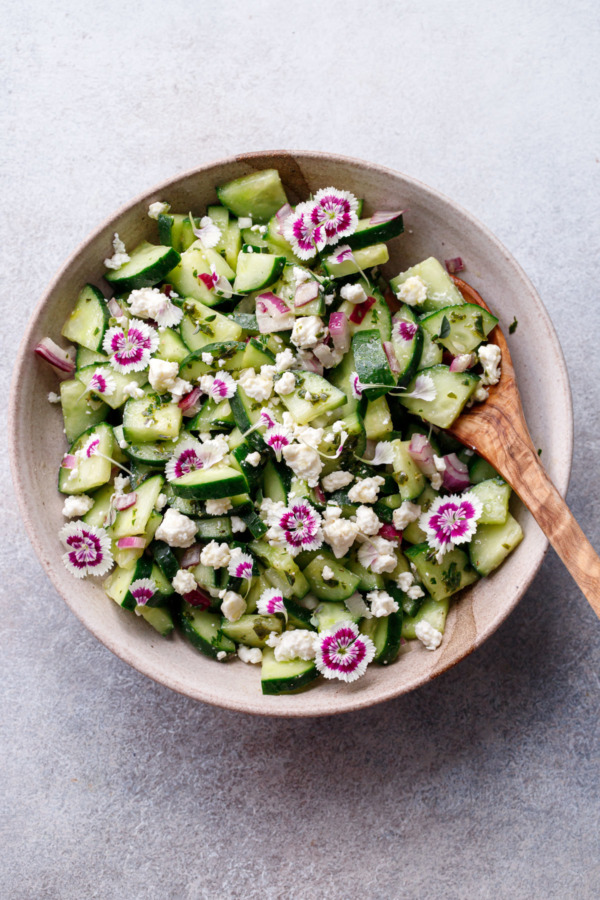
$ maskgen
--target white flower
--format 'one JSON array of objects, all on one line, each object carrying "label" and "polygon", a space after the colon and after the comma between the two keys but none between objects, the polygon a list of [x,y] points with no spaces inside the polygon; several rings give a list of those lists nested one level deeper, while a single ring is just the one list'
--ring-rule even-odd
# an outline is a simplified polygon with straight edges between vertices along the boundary
[{"label": "white flower", "polygon": [[243,597],[234,591],[227,591],[224,596],[221,606],[221,611],[224,617],[233,622],[237,621],[244,613],[246,609],[246,603]]},{"label": "white flower", "polygon": [[293,353],[290,348],[287,348],[283,351],[276,354],[275,364],[277,372],[284,372],[294,366],[295,360]]},{"label": "white flower", "polygon": [[225,515],[232,506],[231,502],[229,498],[225,498],[221,499],[210,499],[206,501],[206,512],[210,515],[221,516]]},{"label": "white flower", "polygon": [[326,492],[332,492],[343,488],[349,484],[354,480],[354,475],[345,471],[340,470],[332,472],[328,475],[324,476],[321,483],[323,488]]},{"label": "white flower", "polygon": [[404,399],[408,398],[419,399],[425,402],[431,402],[436,399],[437,391],[433,379],[428,375],[418,375],[412,392],[401,394]]},{"label": "white flower", "polygon": [[412,522],[416,521],[420,516],[422,511],[419,505],[406,500],[402,503],[400,507],[394,510],[393,515],[393,524],[397,531],[402,531]]},{"label": "white flower", "polygon": [[301,349],[309,349],[314,347],[328,336],[328,330],[321,319],[317,316],[305,316],[297,318],[292,330],[291,338],[291,342]]},{"label": "white flower", "polygon": [[340,294],[343,299],[353,304],[360,304],[367,300],[367,295],[361,284],[355,283],[357,284],[347,284],[342,287],[340,291]]},{"label": "white flower", "polygon": [[394,449],[391,442],[379,442],[376,446],[374,455],[370,462],[371,465],[384,465],[391,464],[394,459]]},{"label": "white flower", "polygon": [[381,526],[381,522],[371,507],[362,505],[357,508],[356,515],[356,523],[361,533],[368,536],[377,534]]},{"label": "white flower", "polygon": [[318,641],[318,637],[317,632],[301,629],[291,631],[287,631],[282,634],[278,642],[274,652],[275,658],[278,662],[295,659],[310,660],[315,658]]},{"label": "white flower", "polygon": [[443,637],[442,633],[425,620],[421,620],[415,627],[415,632],[416,636],[423,644],[427,650],[436,650],[441,644]]},{"label": "white flower", "polygon": [[104,260],[104,264],[108,269],[117,270],[130,261],[130,258],[126,251],[126,248],[124,244],[120,239],[118,234],[114,233],[112,244],[113,250],[113,256]]},{"label": "white flower", "polygon": [[285,371],[275,383],[274,388],[276,393],[283,396],[288,395],[294,391],[296,386],[296,382],[295,377],[291,371]]},{"label": "white flower", "polygon": [[499,382],[501,374],[500,363],[501,365],[501,349],[496,345],[491,343],[480,346],[477,352],[479,360],[483,368],[484,372],[481,382],[484,385],[494,385]]},{"label": "white flower", "polygon": [[170,204],[165,202],[157,201],[150,204],[148,210],[148,216],[153,219],[157,220],[160,214],[164,214],[169,212],[170,208]]},{"label": "white flower", "polygon": [[[212,219],[210,216],[203,216],[200,221],[200,228],[193,227],[193,234],[202,241],[203,246],[207,249],[212,249],[218,244],[221,237],[221,230]],[[193,224],[194,220],[190,214],[190,220]]]},{"label": "white flower", "polygon": [[175,591],[181,595],[194,591],[197,587],[197,583],[191,571],[182,569],[179,569],[172,581],[172,585]]},{"label": "white flower", "polygon": [[377,574],[381,574],[385,572],[390,572],[394,570],[398,561],[395,553],[396,545],[393,543],[379,536],[374,536],[365,541],[360,547],[358,551],[358,560],[364,568],[368,569]]},{"label": "white flower", "polygon": [[228,546],[225,542],[220,544],[213,540],[204,547],[201,553],[200,558],[201,564],[215,569],[227,566],[230,560],[230,551]]},{"label": "white flower", "polygon": [[248,397],[259,402],[267,401],[271,396],[273,389],[273,375],[269,372],[264,372],[256,373],[254,369],[250,368],[242,370],[239,377],[239,383]]},{"label": "white flower", "polygon": [[84,494],[76,495],[67,496],[64,503],[62,511],[63,516],[70,518],[82,516],[86,514],[94,505],[94,500],[90,497]]},{"label": "white flower", "polygon": [[238,656],[241,661],[248,664],[260,664],[262,661],[262,649],[255,647],[250,647],[240,644],[237,649]]},{"label": "white flower", "polygon": [[381,485],[385,484],[385,479],[380,476],[372,476],[357,481],[348,492],[349,501],[363,504],[376,502]]},{"label": "white flower", "polygon": [[374,590],[367,593],[366,598],[371,605],[371,612],[374,617],[384,617],[398,611],[399,607],[397,602],[385,591],[381,590]]},{"label": "white flower", "polygon": [[323,467],[323,463],[317,451],[303,444],[291,444],[282,448],[282,453],[287,464],[298,477],[305,479],[310,487],[316,487]]},{"label": "white flower", "polygon": [[411,276],[402,284],[396,294],[399,300],[410,306],[418,306],[424,303],[427,298],[427,287],[423,280],[418,276]]},{"label": "white flower", "polygon": [[177,510],[169,508],[166,512],[164,517],[156,532],[155,537],[158,540],[162,540],[173,547],[187,548],[193,544],[195,539],[197,527],[194,521]]}]

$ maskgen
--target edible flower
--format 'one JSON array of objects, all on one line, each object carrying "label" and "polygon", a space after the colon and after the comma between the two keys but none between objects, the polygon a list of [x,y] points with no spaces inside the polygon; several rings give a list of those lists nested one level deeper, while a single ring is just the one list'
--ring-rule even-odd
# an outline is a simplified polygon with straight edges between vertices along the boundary
[{"label": "edible flower", "polygon": [[200,228],[195,227],[195,220],[190,212],[189,217],[192,226],[192,230],[195,236],[202,241],[203,246],[207,249],[212,249],[218,244],[221,237],[221,230],[212,219],[210,216],[205,216],[200,219]]},{"label": "edible flower", "polygon": [[265,434],[264,439],[267,445],[273,450],[278,461],[281,461],[283,448],[287,446],[291,443],[291,436],[287,429],[279,425],[275,424],[268,428]]},{"label": "edible flower", "polygon": [[438,560],[456,545],[470,541],[476,529],[478,521],[482,513],[482,504],[478,497],[471,492],[467,492],[462,494],[436,498],[428,511],[422,514],[419,520],[419,526],[426,534],[429,545],[438,552]]},{"label": "edible flower", "polygon": [[217,273],[215,265],[211,262],[210,267],[210,273],[199,273],[197,277],[205,286],[209,291],[213,291],[217,294],[227,299],[231,298],[233,291],[231,284],[226,277]]},{"label": "edible flower", "polygon": [[327,242],[327,238],[324,225],[313,222],[311,217],[315,205],[307,202],[298,204],[294,213],[288,216],[283,225],[284,238],[289,242],[295,255],[301,259],[306,260],[312,258],[318,252],[324,248]]},{"label": "edible flower", "polygon": [[63,553],[63,561],[68,571],[79,579],[89,575],[104,576],[114,564],[111,549],[111,540],[104,528],[88,525],[81,521],[65,523],[58,536],[68,552]]},{"label": "edible flower", "polygon": [[237,388],[236,383],[232,376],[226,372],[222,372],[214,376],[210,375],[201,376],[199,383],[201,390],[209,395],[217,403],[230,398],[235,394]]},{"label": "edible flower", "polygon": [[149,578],[141,578],[141,579],[134,580],[130,586],[129,591],[135,600],[137,605],[142,606],[146,605],[156,592],[156,585],[153,579]]},{"label": "edible flower", "polygon": [[314,225],[324,227],[327,243],[335,243],[343,237],[347,237],[355,231],[358,224],[358,218],[357,214],[358,204],[357,198],[349,192],[330,187],[319,190],[315,195],[310,218]]},{"label": "edible flower", "polygon": [[110,373],[98,369],[94,371],[85,393],[90,392],[95,392],[103,394],[105,396],[110,396],[116,391],[116,382]]},{"label": "edible flower", "polygon": [[316,665],[319,672],[327,679],[337,679],[347,682],[353,682],[365,673],[368,665],[373,660],[376,651],[373,642],[368,636],[360,634],[357,626],[349,621],[337,625],[334,629],[319,636],[319,641],[316,653]]},{"label": "edible flower", "polygon": [[110,357],[111,364],[116,372],[127,373],[131,371],[141,371],[148,367],[151,356],[158,348],[159,338],[155,330],[145,322],[134,318],[129,321],[128,325],[111,327],[106,333],[103,342],[103,348]]},{"label": "edible flower", "polygon": [[419,326],[415,323],[402,321],[397,321],[395,324],[395,332],[397,336],[403,340],[408,342],[412,340],[416,334]]},{"label": "edible flower", "polygon": [[263,615],[283,614],[287,616],[284,600],[281,592],[276,589],[266,589],[261,595],[257,601],[257,611]]},{"label": "edible flower", "polygon": [[231,577],[243,579],[249,579],[252,577],[253,565],[253,559],[249,554],[245,553],[238,547],[234,547],[231,551],[228,567],[228,572]]}]

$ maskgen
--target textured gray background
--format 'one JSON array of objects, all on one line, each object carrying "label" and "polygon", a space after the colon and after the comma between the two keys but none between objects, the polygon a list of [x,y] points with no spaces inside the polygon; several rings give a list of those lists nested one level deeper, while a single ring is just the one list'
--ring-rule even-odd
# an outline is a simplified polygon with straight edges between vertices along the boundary
[{"label": "textured gray background", "polygon": [[[171,693],[128,668],[97,643],[70,614],[41,571],[19,522],[5,462],[0,501],[2,595],[0,896],[13,900],[59,898],[392,898],[597,898],[600,894],[598,709],[600,656],[600,625],[552,553],[519,608],[482,649],[427,688],[365,713],[312,721],[259,720],[206,707]],[[238,151],[284,147],[339,151],[395,167],[439,188],[481,218],[515,254],[540,291],[559,333],[573,385],[576,443],[570,504],[593,542],[600,547],[598,465],[598,301],[600,134],[598,108],[600,12],[594,0],[504,0],[375,2],[148,2],[136,7],[112,0],[79,3],[5,0],[0,133],[6,158],[2,167],[2,367],[7,385],[17,337],[50,276],[85,235],[117,206],[148,186],[187,168]]]}]

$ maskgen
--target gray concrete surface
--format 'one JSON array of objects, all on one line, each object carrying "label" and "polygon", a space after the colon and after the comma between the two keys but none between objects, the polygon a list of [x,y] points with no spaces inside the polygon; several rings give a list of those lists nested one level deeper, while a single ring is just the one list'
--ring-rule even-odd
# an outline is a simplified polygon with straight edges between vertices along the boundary
[{"label": "gray concrete surface", "polygon": [[[598,727],[600,625],[552,553],[516,612],[483,648],[429,687],[366,713],[319,721],[258,720],[198,705],[152,683],[117,660],[81,627],[49,585],[23,534],[3,457],[0,548],[2,581],[0,896],[9,900],[280,898],[424,898],[595,898],[600,897]],[[569,502],[593,542],[600,548],[598,463],[600,138],[597,94],[600,11],[592,0],[456,0],[274,3],[147,2],[136,7],[108,0],[101,4],[5,0],[0,133],[2,137],[2,369],[7,386],[16,343],[32,306],[55,269],[89,231],[121,202],[171,174],[231,152],[278,147],[334,150],[394,166],[446,192],[482,219],[506,243],[536,284],[560,335],[574,389],[576,447]]]}]

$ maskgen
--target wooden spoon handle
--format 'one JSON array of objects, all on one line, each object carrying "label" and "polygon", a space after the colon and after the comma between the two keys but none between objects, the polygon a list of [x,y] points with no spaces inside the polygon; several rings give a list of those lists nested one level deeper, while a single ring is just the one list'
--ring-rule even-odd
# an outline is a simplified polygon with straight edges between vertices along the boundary
[{"label": "wooden spoon handle", "polygon": [[518,435],[514,433],[513,440],[507,442],[502,458],[495,461],[496,466],[500,465],[499,471],[530,510],[544,533],[580,588],[596,614],[600,619],[600,558],[584,534],[567,505],[547,475],[535,451]]}]

